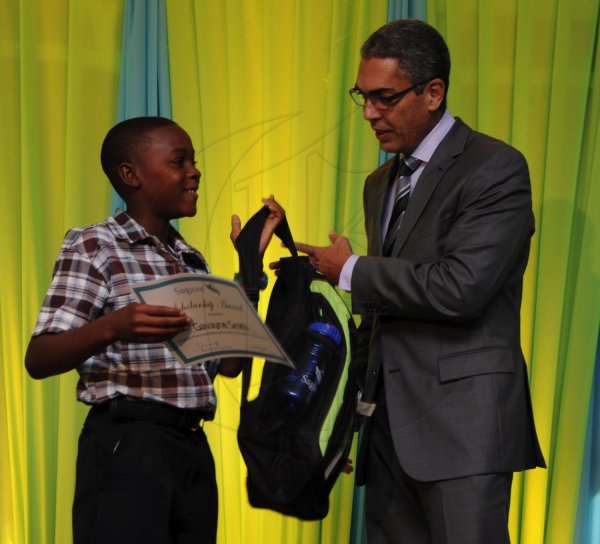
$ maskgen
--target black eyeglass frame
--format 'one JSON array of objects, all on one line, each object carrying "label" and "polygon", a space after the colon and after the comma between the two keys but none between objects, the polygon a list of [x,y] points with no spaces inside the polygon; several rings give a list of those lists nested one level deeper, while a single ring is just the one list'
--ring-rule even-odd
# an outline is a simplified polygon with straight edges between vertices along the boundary
[{"label": "black eyeglass frame", "polygon": [[390,110],[392,105],[411,92],[415,90],[419,87],[426,84],[431,80],[425,80],[405,89],[389,96],[382,95],[377,92],[365,94],[356,86],[355,86],[348,91],[351,98],[356,105],[364,108],[369,100],[374,108],[380,111],[386,111]]}]

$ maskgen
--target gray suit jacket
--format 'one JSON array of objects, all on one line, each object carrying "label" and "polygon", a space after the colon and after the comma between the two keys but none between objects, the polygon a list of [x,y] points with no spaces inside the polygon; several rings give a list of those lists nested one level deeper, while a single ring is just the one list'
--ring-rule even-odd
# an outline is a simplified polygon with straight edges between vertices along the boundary
[{"label": "gray suit jacket", "polygon": [[364,204],[369,256],[357,259],[352,278],[352,311],[363,315],[359,342],[367,367],[364,387],[366,396],[373,398],[378,371],[382,371],[391,431],[397,456],[404,470],[415,479],[429,481],[479,474],[517,471],[545,464],[535,432],[525,363],[520,344],[520,312],[523,276],[528,259],[530,238],[534,231],[529,174],[525,158],[509,145],[473,131],[458,119],[421,174],[406,211],[390,257],[381,257],[381,216],[388,183],[397,169],[397,158],[388,161],[367,178],[364,190]]}]

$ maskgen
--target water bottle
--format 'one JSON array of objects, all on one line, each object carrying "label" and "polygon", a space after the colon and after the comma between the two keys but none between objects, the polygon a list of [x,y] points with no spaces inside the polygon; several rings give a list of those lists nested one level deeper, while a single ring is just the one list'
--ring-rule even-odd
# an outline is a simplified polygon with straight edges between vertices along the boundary
[{"label": "water bottle", "polygon": [[334,351],[340,346],[342,339],[340,331],[333,325],[321,322],[314,322],[307,329],[313,333],[308,335],[309,342],[303,354],[296,362],[296,369],[287,376],[284,382],[281,398],[281,405],[286,414],[293,416],[301,414],[309,404],[321,385],[326,369],[326,362],[334,356]]}]

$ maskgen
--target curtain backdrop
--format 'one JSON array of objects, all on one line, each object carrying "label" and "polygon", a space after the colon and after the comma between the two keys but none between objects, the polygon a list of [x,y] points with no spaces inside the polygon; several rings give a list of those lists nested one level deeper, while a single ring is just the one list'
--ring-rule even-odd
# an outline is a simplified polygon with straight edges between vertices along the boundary
[{"label": "curtain backdrop", "polygon": [[[513,542],[524,544],[591,542],[596,484],[580,491],[597,461],[597,447],[588,446],[588,469],[584,469],[589,410],[600,311],[599,190],[600,184],[598,0],[581,0],[575,8],[564,0],[427,0],[427,19],[447,38],[453,62],[448,108],[474,127],[513,144],[525,154],[530,165],[537,227],[525,283],[523,310],[523,347],[529,366],[534,411],[549,470],[534,470],[515,478],[510,520]],[[99,144],[118,116],[119,77],[123,78],[125,1],[5,0],[0,3],[0,103],[4,106],[0,144],[0,265],[0,542],[10,544],[69,544],[76,441],[86,409],[75,401],[76,372],[38,382],[25,376],[23,358],[64,232],[71,226],[89,224],[105,217],[110,207],[110,187],[99,167]],[[357,253],[365,252],[361,196],[364,177],[378,165],[378,145],[346,92],[354,84],[361,42],[399,6],[382,0],[226,0],[167,0],[172,117],[192,135],[202,176],[198,216],[179,222],[183,235],[206,255],[215,273],[230,278],[238,266],[228,237],[231,212],[246,219],[261,206],[260,198],[273,192],[286,209],[296,239],[325,245],[329,228],[349,236]],[[330,515],[322,522],[304,523],[246,505],[245,468],[236,445],[240,380],[218,379],[219,417],[206,428],[217,465],[220,494],[219,543],[297,542],[338,544],[349,540],[354,477],[342,475],[332,495]],[[588,508],[578,532],[582,540],[574,540],[579,506]],[[265,263],[285,253],[275,245],[268,250]]]},{"label": "curtain backdrop", "polygon": [[[447,37],[454,63],[449,99],[450,109],[474,127],[511,143],[524,152],[530,163],[538,229],[526,278],[523,311],[523,347],[528,360],[539,433],[551,469],[532,471],[515,479],[510,525],[514,541],[565,543],[573,540],[598,325],[598,238],[592,206],[598,202],[595,162],[597,120],[594,78],[598,1],[583,2],[574,13],[565,3],[543,4],[536,2],[478,2],[472,1],[428,2],[427,18]],[[175,116],[179,103],[189,120],[190,108],[198,108],[199,126],[195,139],[212,146],[202,161],[206,174],[207,210],[219,225],[226,225],[227,208],[235,209],[239,191],[245,191],[240,206],[253,202],[252,189],[261,186],[271,192],[273,171],[277,176],[277,195],[286,207],[293,227],[312,242],[323,243],[330,224],[353,238],[353,228],[335,220],[347,211],[348,199],[339,199],[338,192],[310,191],[298,194],[298,188],[306,185],[306,169],[296,170],[289,157],[296,159],[297,141],[326,120],[332,93],[343,104],[346,89],[353,83],[356,58],[344,85],[330,86],[325,97],[307,87],[324,81],[335,83],[329,70],[323,79],[317,64],[330,56],[312,57],[313,48],[327,31],[312,23],[310,39],[303,43],[300,28],[310,12],[311,2],[278,6],[266,1],[269,26],[261,9],[245,8],[245,2],[209,11],[207,3],[193,1],[190,13],[169,14],[169,26],[179,30],[170,43]],[[301,111],[324,112],[303,131],[293,132],[293,125],[303,122],[301,116],[272,130],[264,124],[278,104],[294,104],[297,95],[302,98]],[[339,138],[347,147],[338,164],[347,156],[372,160],[370,143],[359,126],[335,137],[327,131],[328,139]],[[338,178],[336,182],[354,193],[352,217],[359,218],[361,180]],[[208,238],[220,236],[219,248],[225,247],[227,231],[207,227]],[[259,86],[270,79],[279,96]],[[247,132],[253,130],[261,137],[244,144]],[[300,67],[295,68],[298,49],[306,55]],[[195,29],[184,31],[183,20],[196,22]],[[215,42],[223,57],[210,55]],[[221,259],[224,253],[215,254],[208,246],[211,259]],[[297,91],[293,74],[302,74],[297,84],[303,92]],[[199,83],[190,74],[194,67],[199,71]],[[337,109],[342,132],[344,112]],[[214,38],[210,28],[224,29]],[[254,168],[250,157],[255,156],[259,166]],[[194,39],[176,49],[187,37]],[[320,10],[321,22],[329,13]],[[354,247],[361,252],[359,236]],[[312,210],[309,218],[302,217],[306,210]],[[323,217],[334,219],[323,226]],[[223,409],[220,416],[232,421]],[[277,32],[286,29],[284,38]]]},{"label": "curtain backdrop", "polygon": [[77,375],[73,372],[36,383],[25,374],[23,363],[25,349],[50,280],[55,258],[66,230],[71,226],[88,224],[105,218],[111,193],[99,165],[99,144],[115,118],[123,9],[120,1],[69,0],[3,0],[0,4],[0,103],[2,107],[0,138],[0,394],[0,542],[8,544],[67,543],[71,541],[70,514],[74,481],[75,448],[85,409],[74,398]]},{"label": "curtain backdrop", "polygon": [[592,394],[592,404],[588,421],[586,447],[584,466],[581,475],[581,487],[580,506],[578,511],[577,526],[575,542],[590,543],[600,542],[600,467],[598,461],[600,457],[600,337],[596,354],[595,373]]},{"label": "curtain backdrop", "polygon": [[[230,215],[236,211],[244,221],[262,206],[261,198],[273,193],[284,207],[295,239],[325,244],[330,228],[349,235],[360,252],[365,251],[361,192],[364,178],[377,162],[377,145],[346,91],[354,85],[360,45],[372,30],[386,21],[386,1],[324,2],[317,0],[297,2],[213,2],[208,0],[167,3],[173,116],[192,136],[202,174],[198,217],[180,221],[180,228],[186,239],[203,250],[215,274],[232,277],[238,263],[229,239]],[[219,542],[319,542],[335,544],[349,541],[352,506],[353,476],[341,476],[332,492],[330,513],[323,522],[304,522],[248,506],[245,487],[246,470],[237,448],[236,431],[239,419],[240,380],[217,379],[219,405],[215,422],[204,425],[214,452],[221,452],[216,461],[220,496]],[[265,264],[286,254],[273,243],[265,256]],[[265,316],[267,293],[262,295],[261,314]],[[360,143],[361,152],[349,143]]]},{"label": "curtain backdrop", "polygon": [[526,274],[522,313],[523,327],[522,345],[529,367],[533,403],[539,438],[550,469],[529,471],[515,479],[510,517],[512,540],[525,544],[542,542],[560,544],[573,542],[600,312],[600,250],[598,226],[600,141],[598,137],[599,73],[597,64],[598,0],[581,0],[576,8],[564,1],[493,1],[455,0],[428,2],[428,20],[447,37],[454,65],[450,82],[449,108],[472,126],[515,145],[527,157],[531,174],[537,230],[533,240],[529,265]]}]

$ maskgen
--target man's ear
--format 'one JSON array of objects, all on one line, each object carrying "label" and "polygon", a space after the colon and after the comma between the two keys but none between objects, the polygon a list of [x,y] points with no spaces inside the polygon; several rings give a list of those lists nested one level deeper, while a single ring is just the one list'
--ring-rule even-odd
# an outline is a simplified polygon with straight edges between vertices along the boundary
[{"label": "man's ear", "polygon": [[438,111],[443,102],[445,95],[446,91],[446,87],[444,81],[439,78],[435,78],[428,83],[425,90],[427,101],[427,106],[429,111],[432,112]]},{"label": "man's ear", "polygon": [[140,177],[139,179],[136,168],[132,163],[126,163],[121,163],[118,168],[119,176],[123,184],[127,187],[135,189],[139,188],[141,185]]}]

